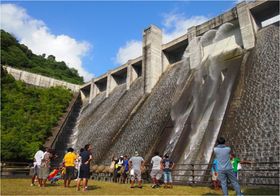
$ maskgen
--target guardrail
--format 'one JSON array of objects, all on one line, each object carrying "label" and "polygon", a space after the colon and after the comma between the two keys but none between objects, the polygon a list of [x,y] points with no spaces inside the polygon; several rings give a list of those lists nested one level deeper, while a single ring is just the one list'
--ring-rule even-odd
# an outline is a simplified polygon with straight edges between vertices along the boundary
[{"label": "guardrail", "polygon": [[24,177],[29,176],[30,172],[30,170],[32,163],[24,162],[1,162],[1,177],[6,176],[12,177],[10,176],[18,177],[16,176]]},{"label": "guardrail", "polygon": [[[239,181],[241,185],[248,186],[254,185],[263,186],[279,186],[279,162],[256,162],[249,164],[242,164],[242,168],[239,172]],[[188,185],[211,185],[211,169],[212,164],[177,164],[174,170],[172,171],[173,181],[175,184]],[[30,171],[31,163],[23,162],[6,162],[1,164],[1,176],[28,176]],[[104,167],[104,171],[99,171],[98,173],[94,171],[92,172],[92,176],[95,180],[108,181],[113,181],[113,175],[108,171],[108,167]],[[145,165],[145,170],[143,173],[142,177],[146,182],[150,182],[150,165]]]},{"label": "guardrail", "polygon": [[[242,170],[239,171],[239,181],[241,185],[248,186],[252,185],[273,186],[279,186],[279,162],[257,162],[259,163],[242,164]],[[212,184],[211,175],[211,170],[212,164],[177,164],[175,168],[172,171],[173,182],[176,184],[187,185],[206,185],[210,186]],[[108,170],[104,169],[104,171],[97,172],[93,171],[92,176],[95,180],[108,181],[112,181],[113,175]],[[150,165],[145,165],[145,170],[142,175],[142,178],[147,182],[151,182],[150,175]],[[259,173],[259,175],[255,174]]]}]

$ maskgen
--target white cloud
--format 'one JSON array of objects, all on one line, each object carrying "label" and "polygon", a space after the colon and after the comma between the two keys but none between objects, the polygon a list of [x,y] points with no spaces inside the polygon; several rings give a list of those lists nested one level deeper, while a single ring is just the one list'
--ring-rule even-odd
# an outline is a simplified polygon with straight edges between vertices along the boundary
[{"label": "white cloud", "polygon": [[90,80],[94,75],[85,70],[82,65],[82,59],[92,46],[88,43],[83,41],[78,41],[71,37],[66,35],[56,35],[52,34],[44,22],[33,18],[27,14],[26,10],[21,7],[17,6],[13,4],[1,4],[1,28],[10,33],[14,35],[19,39],[20,43],[24,44],[30,48],[35,54],[39,54],[54,55],[58,61],[64,61],[69,67],[77,69],[80,75],[84,77],[85,81]]},{"label": "white cloud", "polygon": [[208,20],[208,18],[204,16],[193,16],[189,18],[185,18],[185,16],[181,14],[174,13],[164,14],[163,29],[163,43],[166,43],[170,41],[187,33],[187,29],[193,26],[199,25],[200,24]]},{"label": "white cloud", "polygon": [[235,4],[237,4],[245,0],[235,0]]},{"label": "white cloud", "polygon": [[234,3],[237,4],[243,2],[243,1],[248,2],[255,2],[257,0],[235,0]]},{"label": "white cloud", "polygon": [[117,55],[116,60],[118,64],[123,64],[127,62],[128,60],[136,58],[142,55],[142,42],[137,40],[133,40],[126,42],[125,46],[119,48]]},{"label": "white cloud", "polygon": [[[165,14],[163,20],[163,26],[162,30],[163,34],[163,43],[166,43],[170,41],[187,33],[187,29],[193,26],[198,25],[208,20],[208,18],[204,16],[193,16],[190,18],[185,18],[184,15],[175,13],[168,13],[170,14]],[[116,63],[121,64],[123,64],[127,62],[127,60],[135,58],[142,55],[142,41],[136,40],[132,40],[127,42],[126,42],[125,46],[122,46],[118,51],[116,59]]]}]

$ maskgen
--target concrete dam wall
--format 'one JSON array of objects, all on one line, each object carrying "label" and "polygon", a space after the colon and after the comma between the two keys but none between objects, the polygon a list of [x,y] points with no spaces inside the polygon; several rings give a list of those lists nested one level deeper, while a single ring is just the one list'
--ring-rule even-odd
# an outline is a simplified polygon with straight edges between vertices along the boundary
[{"label": "concrete dam wall", "polygon": [[[93,145],[94,162],[98,164],[109,164],[112,156],[126,155],[131,156],[136,149],[148,161],[156,150],[163,154],[167,152],[178,165],[193,163],[211,163],[213,151],[218,135],[223,135],[239,158],[258,162],[273,161],[279,161],[279,23],[270,24],[265,28],[262,22],[274,16],[279,14],[279,2],[263,1],[265,2],[243,2],[227,12],[215,18],[200,25],[188,29],[188,33],[166,44],[162,44],[162,31],[153,25],[143,31],[143,56],[129,61],[125,64],[89,82],[81,87],[82,107],[72,135],[67,146],[73,147],[77,150],[88,143]],[[177,181],[188,181],[187,173],[178,172]],[[199,170],[196,174],[203,175]]]},{"label": "concrete dam wall", "polygon": [[[279,126],[279,23],[277,23],[260,30],[257,34],[256,47],[251,51],[247,61],[241,68],[241,72],[239,76],[239,80],[231,103],[228,110],[228,114],[220,133],[222,135],[230,139],[229,144],[237,155],[245,160],[252,160],[258,162],[279,162],[279,147],[280,143]],[[260,183],[261,181],[268,184],[272,183],[270,178],[265,180],[254,178],[248,183]],[[256,173],[257,176],[268,175],[264,170]],[[280,169],[276,166],[267,168],[268,169]],[[279,184],[279,178],[277,180],[276,184]],[[273,173],[277,175],[277,171]]]}]

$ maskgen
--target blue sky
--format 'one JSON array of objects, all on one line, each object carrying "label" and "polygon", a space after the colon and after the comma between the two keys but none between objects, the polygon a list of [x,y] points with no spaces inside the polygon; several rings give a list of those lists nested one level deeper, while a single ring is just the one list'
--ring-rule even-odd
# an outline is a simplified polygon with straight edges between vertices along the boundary
[{"label": "blue sky", "polygon": [[[164,30],[165,42],[187,32],[186,31],[188,27],[212,18],[220,14],[233,7],[235,3],[234,1],[187,1],[171,2],[167,1],[147,2],[148,1],[136,2],[125,1],[119,2],[104,2],[96,1],[74,2],[63,1],[59,2],[51,1],[47,2],[21,1],[11,2],[5,1],[1,3],[1,27],[15,35],[19,41],[29,46],[33,52],[50,54],[52,52],[57,53],[58,59],[66,59],[65,62],[71,67],[76,67],[83,76],[88,80],[91,76],[98,76],[123,63],[129,58],[134,58],[141,55],[142,31],[151,24],[156,25]],[[20,21],[20,25],[11,25],[14,21]],[[33,37],[40,34],[41,39]],[[2,6],[9,4],[10,7]],[[77,68],[75,63],[79,65]],[[12,12],[16,14],[9,14]],[[70,55],[73,57],[66,57]]]}]

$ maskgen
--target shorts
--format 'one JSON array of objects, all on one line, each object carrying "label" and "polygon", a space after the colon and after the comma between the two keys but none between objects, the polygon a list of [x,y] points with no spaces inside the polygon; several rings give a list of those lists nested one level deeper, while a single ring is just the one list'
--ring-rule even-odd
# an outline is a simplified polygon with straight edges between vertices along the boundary
[{"label": "shorts", "polygon": [[141,179],[141,170],[137,170],[133,169],[131,171],[131,180],[135,181],[133,180],[137,179],[139,182]]},{"label": "shorts", "polygon": [[39,168],[38,177],[39,179],[43,179],[43,180],[47,179],[47,178],[49,174],[49,168],[47,167],[41,167]]},{"label": "shorts", "polygon": [[79,178],[81,179],[86,178],[84,179],[89,179],[90,175],[90,168],[88,166],[84,165],[83,164],[80,168]]},{"label": "shorts", "polygon": [[150,175],[152,178],[156,178],[158,181],[162,176],[162,171],[157,169],[155,169],[151,171]]},{"label": "shorts", "polygon": [[172,178],[171,171],[164,171],[164,183],[172,183]]},{"label": "shorts", "polygon": [[39,166],[33,166],[35,167],[31,167],[30,170],[30,175],[33,176],[38,176],[39,172]]},{"label": "shorts", "polygon": [[68,166],[70,167],[66,167],[66,172],[64,176],[65,181],[67,179],[73,179],[74,177],[75,171],[75,167],[73,166]]}]

